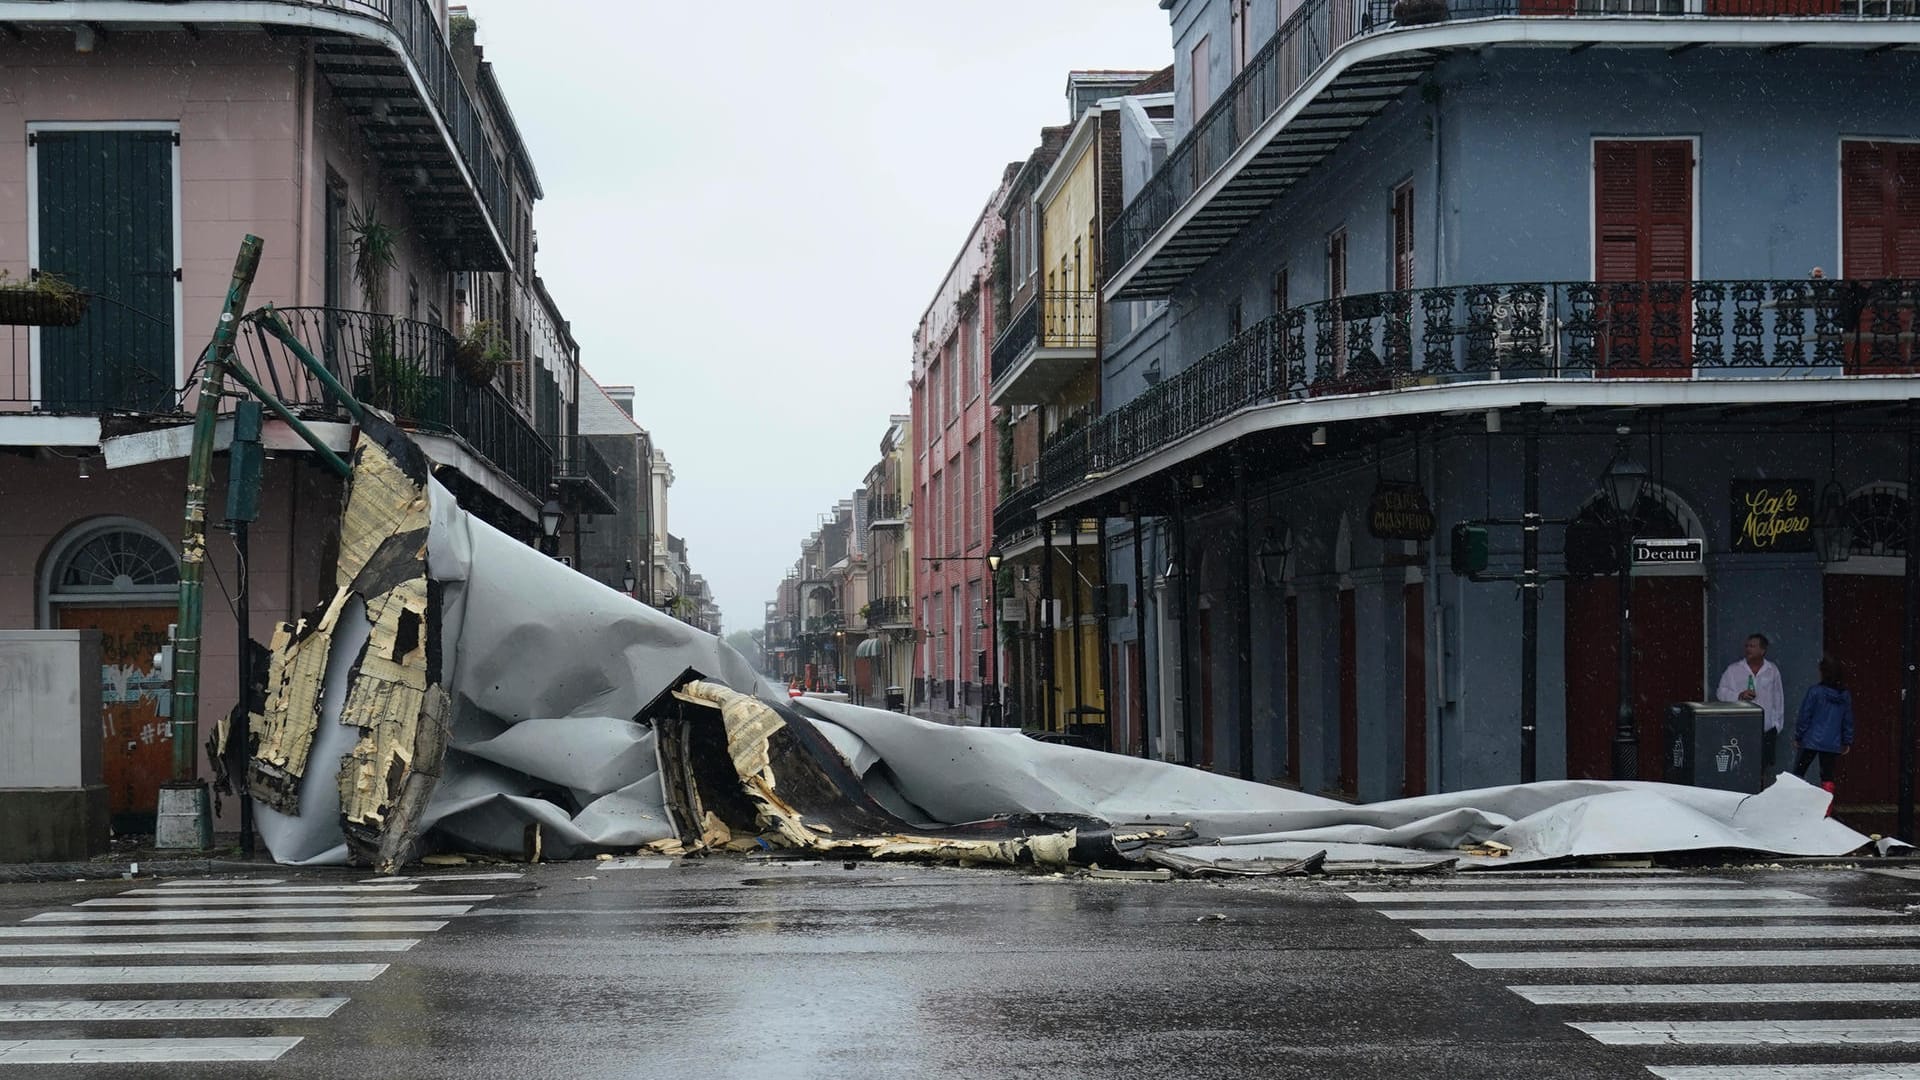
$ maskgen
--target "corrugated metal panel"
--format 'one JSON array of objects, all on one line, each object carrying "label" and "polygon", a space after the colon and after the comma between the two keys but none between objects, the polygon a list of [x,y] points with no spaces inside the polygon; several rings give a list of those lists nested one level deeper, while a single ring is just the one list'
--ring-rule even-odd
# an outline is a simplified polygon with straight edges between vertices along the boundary
[{"label": "corrugated metal panel", "polygon": [[36,133],[39,243],[38,271],[53,273],[96,296],[78,326],[41,330],[42,401],[49,410],[167,409],[175,391],[173,134],[165,131],[56,131]]}]

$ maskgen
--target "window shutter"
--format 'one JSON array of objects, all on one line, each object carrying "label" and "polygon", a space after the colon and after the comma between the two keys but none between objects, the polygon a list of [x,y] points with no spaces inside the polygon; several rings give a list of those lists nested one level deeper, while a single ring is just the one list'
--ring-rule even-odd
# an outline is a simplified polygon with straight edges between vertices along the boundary
[{"label": "window shutter", "polygon": [[1890,215],[1892,219],[1889,240],[1890,248],[1891,276],[1906,279],[1920,278],[1920,144],[1899,144],[1894,155],[1896,164],[1891,179]]},{"label": "window shutter", "polygon": [[1595,275],[1598,281],[1690,280],[1693,260],[1692,144],[1684,141],[1614,141],[1595,144]]},{"label": "window shutter", "polygon": [[1886,220],[1887,148],[1884,144],[1868,142],[1848,142],[1843,145],[1841,186],[1843,243],[1842,276],[1857,279],[1878,279],[1888,276],[1889,267],[1885,249]]},{"label": "window shutter", "polygon": [[1646,279],[1684,282],[1692,278],[1692,144],[1687,142],[1643,143],[1649,187],[1648,202]]}]

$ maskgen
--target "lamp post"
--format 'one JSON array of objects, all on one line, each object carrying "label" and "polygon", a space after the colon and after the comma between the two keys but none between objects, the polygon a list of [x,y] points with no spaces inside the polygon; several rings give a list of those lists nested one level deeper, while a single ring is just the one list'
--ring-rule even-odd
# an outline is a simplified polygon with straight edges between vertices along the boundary
[{"label": "lamp post", "polygon": [[997,572],[1004,556],[997,546],[990,549],[986,557],[989,570],[988,582],[989,602],[987,615],[988,679],[987,698],[983,705],[984,710],[983,721],[984,726],[1001,727],[1000,693],[998,659],[998,621]]},{"label": "lamp post", "polygon": [[629,558],[625,563],[623,578],[623,590],[631,597],[635,594],[636,580],[633,561]]},{"label": "lamp post", "polygon": [[550,556],[558,556],[557,536],[565,514],[564,508],[557,499],[557,487],[550,488],[549,497],[539,512],[542,531],[542,552]]},{"label": "lamp post", "polygon": [[1290,530],[1276,530],[1269,528],[1266,536],[1256,554],[1265,584],[1270,588],[1279,588],[1284,585],[1287,563],[1291,553]]},{"label": "lamp post", "polygon": [[1630,457],[1630,429],[1622,427],[1616,429],[1616,452],[1600,478],[1600,489],[1612,509],[1618,548],[1618,708],[1613,748],[1613,778],[1630,781],[1638,778],[1638,745],[1632,687],[1633,662],[1630,606],[1634,515],[1649,479],[1648,470]]}]

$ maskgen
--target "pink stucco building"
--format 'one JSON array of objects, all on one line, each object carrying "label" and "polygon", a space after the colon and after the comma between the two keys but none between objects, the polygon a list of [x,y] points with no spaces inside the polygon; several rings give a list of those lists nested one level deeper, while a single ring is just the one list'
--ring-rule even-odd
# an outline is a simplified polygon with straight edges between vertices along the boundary
[{"label": "pink stucco building", "polygon": [[994,336],[993,265],[1005,224],[995,211],[1013,170],[1010,166],[993,196],[986,203],[915,331],[911,385],[914,480],[912,511],[915,605],[914,626],[921,653],[911,709],[917,714],[956,723],[980,723],[986,701],[993,633],[988,605],[992,593],[986,556],[993,543],[992,511],[998,489],[998,452],[987,395],[990,344]]},{"label": "pink stucco building", "polygon": [[[541,187],[468,17],[439,0],[334,0],[254,5],[221,0],[116,5],[0,0],[0,22],[16,31],[0,62],[0,266],[13,280],[51,272],[92,295],[85,317],[74,327],[0,325],[0,629],[95,627],[102,630],[106,788],[117,826],[142,831],[170,762],[166,685],[151,661],[174,619],[190,383],[217,318],[244,235],[265,241],[248,307],[272,304],[353,392],[414,429],[441,477],[469,507],[518,536],[537,539],[542,504],[557,497],[571,514],[611,511],[607,466],[575,432],[579,353],[533,269],[532,209]],[[340,488],[285,425],[271,421],[265,438],[270,454],[247,575],[255,641],[319,601]],[[225,469],[221,454],[211,504],[202,725],[225,714],[234,700],[238,628],[225,598],[240,587],[242,572],[223,536]],[[353,437],[342,413],[279,346],[245,332],[235,359],[304,413],[338,450]],[[456,337],[482,320],[511,360],[492,374],[455,371]],[[384,232],[392,258],[355,258]]]}]

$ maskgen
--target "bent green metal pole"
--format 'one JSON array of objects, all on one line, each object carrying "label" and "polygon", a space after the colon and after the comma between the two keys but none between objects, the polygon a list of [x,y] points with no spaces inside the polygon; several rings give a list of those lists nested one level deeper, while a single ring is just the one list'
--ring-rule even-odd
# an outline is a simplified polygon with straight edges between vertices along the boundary
[{"label": "bent green metal pole", "polygon": [[227,370],[241,319],[262,252],[263,240],[250,234],[243,239],[219,322],[202,359],[202,371],[188,469],[180,563],[179,603],[174,643],[174,668],[171,698],[174,776],[175,783],[193,783],[197,773],[196,739],[199,708],[203,580],[206,555],[205,527],[216,423]]},{"label": "bent green metal pole", "polygon": [[357,400],[322,362],[313,355],[277,315],[270,304],[249,317],[286,346],[295,357],[329,392],[340,399],[352,419],[357,423],[364,420],[365,406]]},{"label": "bent green metal pole", "polygon": [[229,371],[244,388],[281,419],[300,437],[309,444],[324,464],[338,476],[344,478],[351,475],[351,466],[334,451],[283,403],[242,367],[236,366]]}]

